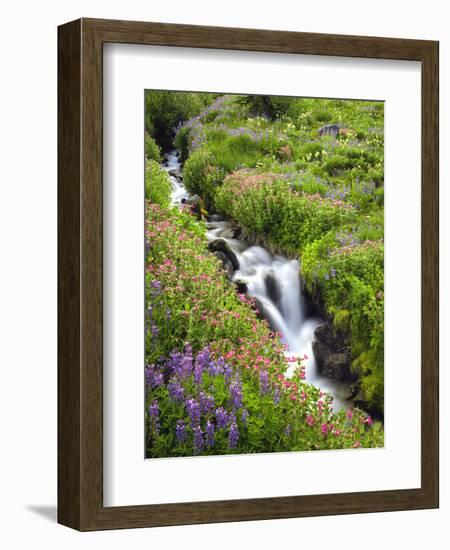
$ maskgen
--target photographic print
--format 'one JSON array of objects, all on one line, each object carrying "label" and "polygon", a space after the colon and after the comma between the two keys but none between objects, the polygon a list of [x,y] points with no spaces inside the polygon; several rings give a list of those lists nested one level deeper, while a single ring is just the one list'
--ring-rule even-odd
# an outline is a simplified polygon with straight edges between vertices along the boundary
[{"label": "photographic print", "polygon": [[145,95],[145,395],[145,440],[146,458],[369,448],[384,446],[384,102],[374,101],[146,90]]}]

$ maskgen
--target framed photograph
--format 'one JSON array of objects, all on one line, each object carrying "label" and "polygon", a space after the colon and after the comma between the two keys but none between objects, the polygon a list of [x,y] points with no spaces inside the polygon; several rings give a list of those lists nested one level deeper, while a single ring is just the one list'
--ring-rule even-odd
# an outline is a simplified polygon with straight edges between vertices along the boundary
[{"label": "framed photograph", "polygon": [[58,522],[81,531],[432,508],[438,506],[438,43],[434,41],[331,35],[89,19],[81,19],[58,27],[58,279]]}]

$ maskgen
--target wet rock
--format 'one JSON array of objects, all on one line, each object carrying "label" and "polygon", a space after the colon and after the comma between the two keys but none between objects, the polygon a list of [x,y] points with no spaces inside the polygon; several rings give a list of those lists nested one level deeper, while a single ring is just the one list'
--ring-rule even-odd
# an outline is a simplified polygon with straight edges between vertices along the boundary
[{"label": "wet rock", "polygon": [[355,383],[350,385],[348,397],[347,395],[346,400],[351,400],[355,399],[358,394],[359,390],[359,384],[357,383]]},{"label": "wet rock", "polygon": [[221,262],[227,278],[231,280],[232,277],[235,271],[231,262],[227,257],[226,255],[221,252],[217,251],[213,252],[213,253]]},{"label": "wet rock", "polygon": [[220,253],[225,256],[232,266],[234,271],[239,270],[239,263],[236,254],[232,250],[228,244],[224,239],[216,239],[212,241],[208,244],[209,250],[214,253]]},{"label": "wet rock", "polygon": [[281,296],[280,288],[277,280],[274,273],[271,270],[265,277],[264,281],[265,283],[267,293],[270,299],[276,304],[278,304]]},{"label": "wet rock", "polygon": [[333,379],[344,382],[351,382],[357,380],[351,369],[351,364],[350,349],[347,341],[348,335],[341,331],[334,331],[330,322],[325,322],[317,327],[314,333],[315,339],[312,344],[313,351],[320,371],[326,376]]},{"label": "wet rock", "polygon": [[170,175],[176,178],[178,182],[182,182],[183,178],[183,176],[181,171],[179,168],[176,168],[168,170],[169,175]]},{"label": "wet rock", "polygon": [[348,353],[334,353],[329,347],[322,343],[317,341],[313,341],[312,346],[314,354],[316,358],[319,369],[323,375],[335,380],[346,382],[353,381],[355,378],[350,369],[350,358]]},{"label": "wet rock", "polygon": [[236,286],[237,292],[241,294],[246,294],[248,289],[248,284],[240,279],[238,279],[233,281]]},{"label": "wet rock", "polygon": [[331,124],[321,127],[318,131],[319,136],[330,135],[336,137],[339,135],[340,126],[336,124]]},{"label": "wet rock", "polygon": [[223,221],[223,218],[218,214],[209,214],[207,218],[208,222],[218,222]]},{"label": "wet rock", "polygon": [[315,329],[314,335],[317,340],[325,345],[330,349],[335,348],[335,340],[332,327],[330,323],[324,322]]},{"label": "wet rock", "polygon": [[231,239],[235,238],[235,232],[234,228],[230,226],[227,226],[220,230],[219,235],[222,238],[227,239]]}]

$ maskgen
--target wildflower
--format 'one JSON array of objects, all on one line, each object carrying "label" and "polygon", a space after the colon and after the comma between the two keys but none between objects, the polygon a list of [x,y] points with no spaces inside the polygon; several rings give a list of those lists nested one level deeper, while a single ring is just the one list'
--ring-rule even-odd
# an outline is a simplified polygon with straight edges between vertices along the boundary
[{"label": "wildflower", "polygon": [[276,405],[280,402],[280,398],[279,389],[277,388],[275,388],[273,398],[274,402]]},{"label": "wildflower", "polygon": [[350,420],[352,420],[353,416],[353,411],[352,409],[348,409],[347,414],[347,418]]},{"label": "wildflower", "polygon": [[193,434],[194,452],[198,453],[202,450],[204,443],[203,434],[201,429],[200,426],[196,426],[193,430]]},{"label": "wildflower", "polygon": [[186,427],[184,421],[180,419],[177,422],[175,430],[176,436],[177,441],[181,443],[185,441],[186,439]]},{"label": "wildflower", "polygon": [[161,373],[159,373],[155,372],[155,365],[153,364],[148,364],[145,369],[145,377],[146,383],[149,387],[151,389],[158,386],[162,384],[162,377]]},{"label": "wildflower", "polygon": [[289,423],[286,427],[284,432],[287,437],[290,437],[292,429],[291,425]]},{"label": "wildflower", "polygon": [[218,429],[226,427],[228,423],[228,415],[224,408],[220,407],[216,409],[215,414]]},{"label": "wildflower", "polygon": [[169,397],[175,402],[180,402],[183,400],[184,396],[184,390],[180,383],[176,380],[172,379],[169,383],[167,387],[168,389]]},{"label": "wildflower", "polygon": [[242,407],[242,399],[243,395],[242,391],[242,387],[239,381],[237,380],[236,380],[231,384],[230,389],[230,399],[231,405],[233,409],[238,409]]},{"label": "wildflower", "polygon": [[228,383],[230,381],[232,376],[232,372],[233,372],[231,368],[228,364],[225,364],[223,367],[223,373],[225,377],[225,379]]},{"label": "wildflower", "polygon": [[363,423],[368,424],[366,425],[371,426],[373,425],[373,421],[371,417],[371,416],[368,415],[363,421]]},{"label": "wildflower", "polygon": [[200,391],[199,396],[199,398],[200,410],[202,414],[206,414],[210,412],[214,409],[214,397],[205,393],[206,392]]},{"label": "wildflower", "polygon": [[263,395],[267,394],[269,389],[269,376],[267,371],[263,370],[261,370],[259,378],[260,394]]},{"label": "wildflower", "polygon": [[150,425],[153,431],[154,430],[157,434],[159,431],[159,408],[157,400],[155,400],[149,405],[148,410],[148,412],[150,421]]},{"label": "wildflower", "polygon": [[230,427],[229,435],[228,440],[228,445],[230,449],[232,449],[236,448],[239,438],[239,431],[236,422],[233,422]]},{"label": "wildflower", "polygon": [[321,425],[321,431],[324,436],[326,436],[328,432],[328,427],[326,423],[325,423]]},{"label": "wildflower", "polygon": [[241,415],[241,420],[243,425],[245,426],[247,423],[247,421],[249,414],[247,410],[248,409],[243,409]]},{"label": "wildflower", "polygon": [[308,414],[306,417],[306,422],[309,426],[313,426],[314,424],[314,418],[310,415]]},{"label": "wildflower", "polygon": [[215,428],[213,423],[208,420],[206,423],[206,444],[209,448],[214,446],[214,440]]},{"label": "wildflower", "polygon": [[186,408],[188,415],[190,419],[191,426],[193,429],[198,426],[200,419],[200,407],[198,402],[193,399],[188,399],[186,402]]}]

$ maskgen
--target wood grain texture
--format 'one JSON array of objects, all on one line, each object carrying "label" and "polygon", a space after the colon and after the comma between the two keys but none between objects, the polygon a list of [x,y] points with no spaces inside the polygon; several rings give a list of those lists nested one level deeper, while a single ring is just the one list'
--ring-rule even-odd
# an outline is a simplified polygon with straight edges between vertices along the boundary
[{"label": "wood grain texture", "polygon": [[82,412],[80,397],[80,288],[80,211],[81,153],[79,145],[81,130],[81,99],[80,95],[81,75],[81,21],[76,22],[59,28],[58,37],[58,522],[80,528],[80,511],[82,506],[79,479],[81,452],[79,436]]},{"label": "wood grain texture", "polygon": [[[432,508],[438,506],[438,45],[431,41],[333,35],[89,19],[82,19],[59,27],[58,102],[58,251],[59,298],[58,346],[58,522],[80,530],[89,530],[235,521]],[[420,489],[254,499],[227,501],[103,508],[103,434],[102,347],[103,343],[102,252],[103,235],[102,222],[102,49],[105,42],[286,53],[420,61],[422,65],[422,436],[422,483]]]}]

